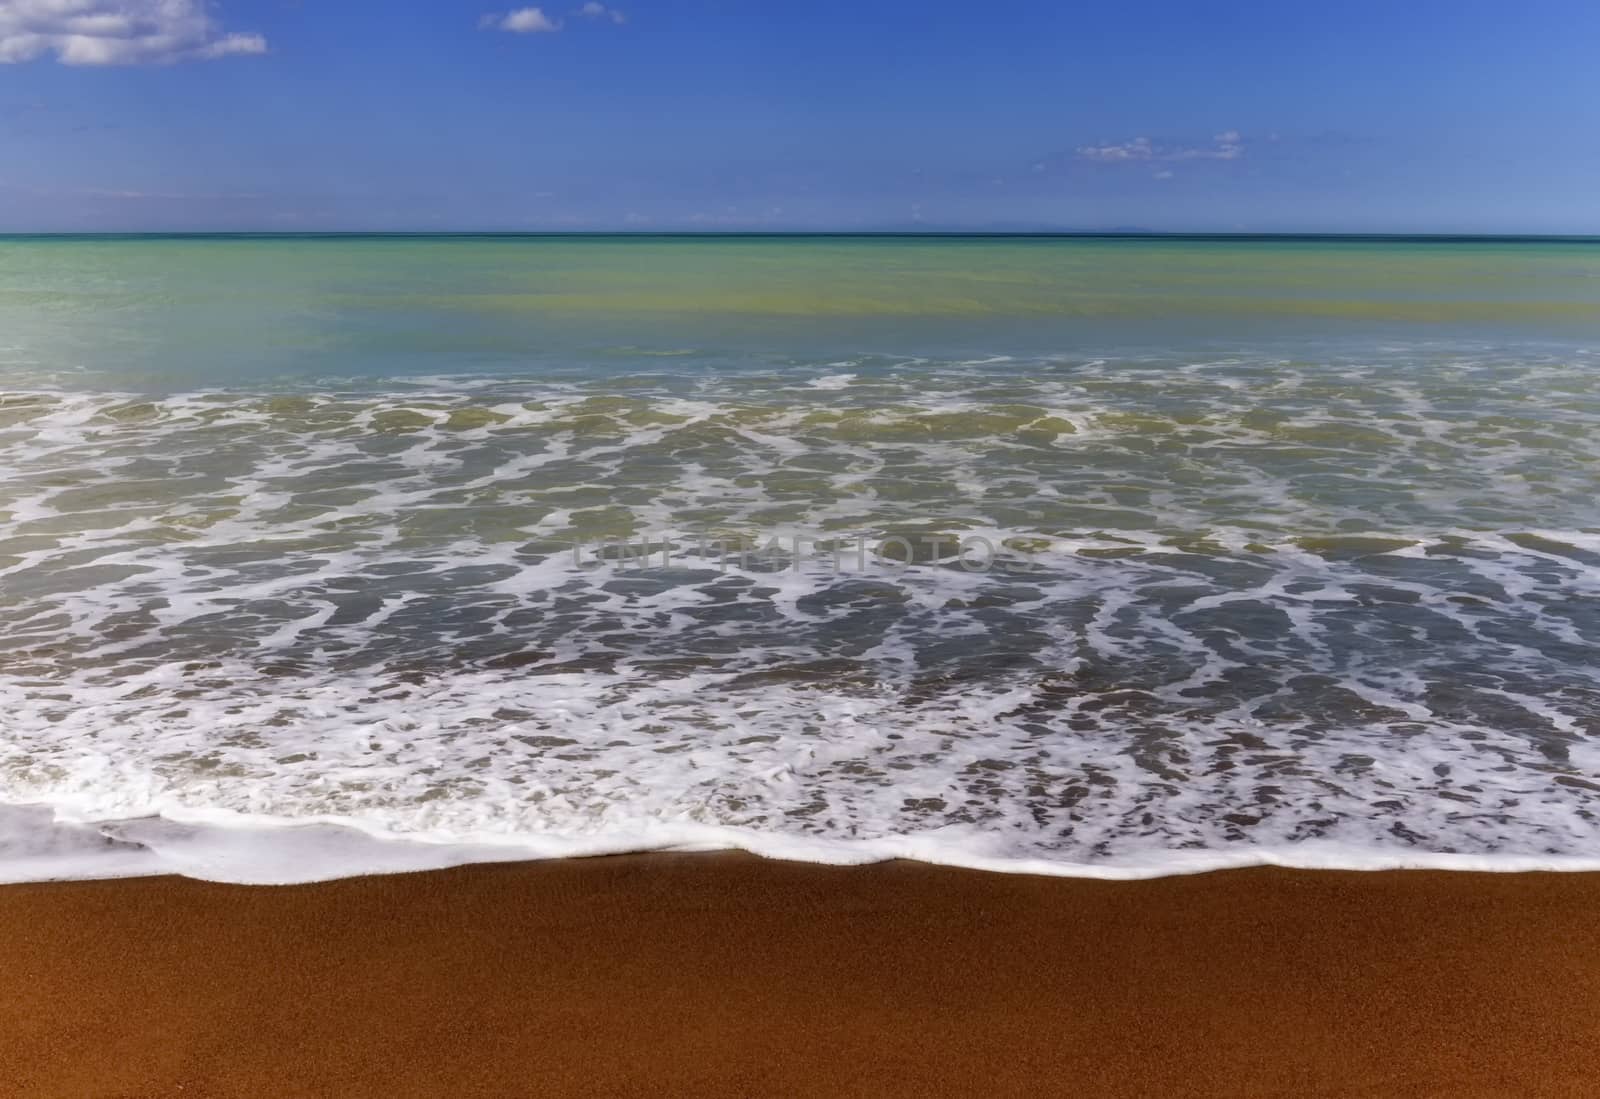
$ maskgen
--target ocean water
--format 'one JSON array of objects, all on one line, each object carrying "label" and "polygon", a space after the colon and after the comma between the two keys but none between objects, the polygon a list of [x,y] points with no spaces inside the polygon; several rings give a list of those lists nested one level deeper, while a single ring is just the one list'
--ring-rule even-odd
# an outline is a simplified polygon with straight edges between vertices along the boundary
[{"label": "ocean water", "polygon": [[171,872],[238,881],[287,881],[495,859],[719,846],[836,863],[900,857],[1005,870],[1127,878],[1264,862],[1303,865],[1600,868],[1600,242],[949,238],[281,238],[0,238],[0,880]]}]

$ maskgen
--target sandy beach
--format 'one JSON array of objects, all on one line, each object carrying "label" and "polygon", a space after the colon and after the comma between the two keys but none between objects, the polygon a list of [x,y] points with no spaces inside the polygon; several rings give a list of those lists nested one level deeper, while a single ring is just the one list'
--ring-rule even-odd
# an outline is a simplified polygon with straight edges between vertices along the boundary
[{"label": "sandy beach", "polygon": [[842,869],[712,854],[654,855],[480,867],[288,887],[242,887],[171,878],[0,887],[0,1080],[8,1096],[853,1095],[999,1094],[1188,1095],[1589,1095],[1600,1067],[1600,876],[1251,870],[1123,883],[988,874],[901,863]]}]

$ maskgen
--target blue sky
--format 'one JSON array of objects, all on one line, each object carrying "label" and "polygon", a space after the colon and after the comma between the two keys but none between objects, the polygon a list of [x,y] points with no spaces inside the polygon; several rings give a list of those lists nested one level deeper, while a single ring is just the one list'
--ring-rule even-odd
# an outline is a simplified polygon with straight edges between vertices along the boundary
[{"label": "blue sky", "polygon": [[1178,231],[1600,232],[1599,5],[1583,2],[1126,2],[895,0],[620,0],[616,6],[556,0],[531,7],[468,0],[0,0],[0,230],[209,230],[1143,228]]}]

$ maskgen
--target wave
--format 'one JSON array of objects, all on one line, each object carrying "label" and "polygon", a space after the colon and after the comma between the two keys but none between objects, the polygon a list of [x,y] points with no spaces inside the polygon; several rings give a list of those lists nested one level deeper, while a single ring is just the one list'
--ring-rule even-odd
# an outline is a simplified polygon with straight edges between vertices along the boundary
[{"label": "wave", "polygon": [[36,386],[0,398],[0,804],[9,805],[0,874],[21,878],[177,871],[232,880],[286,880],[507,858],[725,846],[823,862],[902,858],[1032,872],[1127,878],[1243,864],[1585,868],[1596,845],[1600,717],[1600,516],[1592,498],[1600,382],[1585,355],[1385,354],[1315,363],[1276,359],[836,359],[801,368],[590,379],[422,378],[146,395]]}]

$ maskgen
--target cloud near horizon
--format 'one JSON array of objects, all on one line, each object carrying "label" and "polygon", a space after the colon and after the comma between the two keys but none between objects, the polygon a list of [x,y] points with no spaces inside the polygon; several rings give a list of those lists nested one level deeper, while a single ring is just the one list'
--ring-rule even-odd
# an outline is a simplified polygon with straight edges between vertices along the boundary
[{"label": "cloud near horizon", "polygon": [[1155,162],[1171,162],[1201,160],[1234,160],[1244,156],[1245,146],[1241,134],[1236,130],[1228,130],[1214,135],[1210,145],[1153,142],[1148,137],[1138,137],[1123,143],[1082,146],[1075,150],[1079,159],[1102,163]]},{"label": "cloud near horizon", "polygon": [[206,0],[0,0],[0,64],[27,62],[53,53],[60,64],[79,66],[162,64],[267,53],[266,38],[256,33],[228,33],[208,14]]}]

